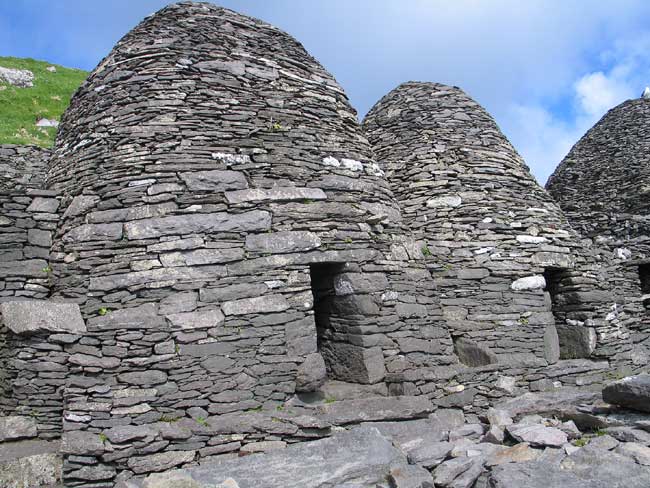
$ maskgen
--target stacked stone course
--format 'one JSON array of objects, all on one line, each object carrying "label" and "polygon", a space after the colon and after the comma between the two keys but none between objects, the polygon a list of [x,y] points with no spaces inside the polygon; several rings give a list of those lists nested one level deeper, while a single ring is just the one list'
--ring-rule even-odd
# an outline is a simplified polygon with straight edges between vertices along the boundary
[{"label": "stacked stone course", "polygon": [[[428,266],[436,284],[445,322],[456,343],[456,352],[464,364],[471,367],[487,366],[517,378],[518,385],[525,386],[543,379],[554,378],[556,369],[565,382],[588,382],[602,380],[603,360],[611,360],[615,366],[629,362],[629,333],[625,327],[623,313],[609,313],[619,305],[609,293],[606,279],[590,251],[568,224],[553,200],[537,184],[524,163],[484,109],[457,88],[433,83],[410,82],[399,86],[377,103],[365,118],[364,129],[400,203],[403,217],[415,239],[426,243]],[[545,366],[558,362],[559,357],[584,359],[558,363],[548,370]],[[479,373],[478,390],[485,389],[486,377]],[[470,367],[462,383],[467,387],[473,373]],[[473,395],[463,392],[463,401],[471,400]],[[577,380],[571,370],[582,375]],[[485,397],[474,400],[485,403]]]},{"label": "stacked stone course", "polygon": [[[1,413],[33,416],[39,438],[62,437],[65,486],[117,486],[137,475],[200,463],[225,455],[248,454],[322,437],[357,423],[425,417],[437,408],[461,408],[470,415],[479,414],[503,397],[565,385],[591,386],[630,362],[633,309],[610,292],[606,266],[596,260],[484,110],[460,90],[436,84],[406,83],[387,95],[369,113],[362,129],[341,87],[294,39],[273,26],[206,3],[179,3],[150,16],[118,42],[74,96],[62,120],[54,151],[0,145],[0,293],[3,317],[0,338]],[[331,390],[347,401],[330,403]]]}]

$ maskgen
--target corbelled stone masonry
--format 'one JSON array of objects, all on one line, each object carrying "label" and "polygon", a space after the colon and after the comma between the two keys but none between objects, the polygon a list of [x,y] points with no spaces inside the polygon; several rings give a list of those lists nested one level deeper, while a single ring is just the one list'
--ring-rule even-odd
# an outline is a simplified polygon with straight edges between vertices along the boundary
[{"label": "corbelled stone masonry", "polygon": [[[450,335],[440,325],[440,311],[418,246],[403,231],[399,209],[362,133],[355,115],[339,85],[296,41],[272,26],[205,3],[171,5],[148,19],[123,38],[77,92],[63,118],[49,172],[48,185],[62,193],[63,218],[53,245],[54,298],[79,302],[89,330],[74,351],[66,396],[64,430],[98,437],[105,429],[156,423],[162,419],[216,416],[279,405],[296,391],[313,390],[328,378],[363,383],[404,383],[403,373],[422,367],[455,363]],[[182,452],[183,462],[237,449],[239,444],[195,434],[143,443],[131,438],[110,441],[120,445],[113,454],[74,451],[66,463],[68,485],[87,484],[89,467],[77,455],[94,456],[92,471],[99,485],[109,485],[115,473],[152,469],[148,456],[161,450]],[[402,392],[405,388],[396,384],[390,391]]]},{"label": "corbelled stone masonry", "polygon": [[0,345],[1,412],[29,426],[29,437],[53,438],[61,432],[65,486],[110,487],[140,475],[228,456],[263,451],[322,437],[355,424],[452,415],[446,408],[461,408],[473,419],[501,398],[565,384],[590,387],[630,361],[629,308],[609,293],[605,270],[566,223],[561,212],[535,181],[489,115],[458,89],[432,84],[404,84],[383,99],[366,118],[365,128],[380,159],[376,158],[341,87],[291,36],[267,24],[205,3],[172,4],[145,20],[122,39],[77,92],[63,118],[54,151],[0,145],[0,302],[3,316]]},{"label": "corbelled stone masonry", "polygon": [[[629,337],[622,314],[610,313],[619,306],[608,292],[607,281],[590,253],[567,223],[560,210],[545,191],[538,186],[525,164],[485,110],[458,88],[438,84],[410,82],[400,85],[375,105],[364,120],[364,127],[400,203],[403,216],[415,238],[425,241],[428,266],[437,286],[446,324],[455,340],[457,354],[468,367],[498,364],[507,369],[519,364],[543,374],[539,368],[563,358],[609,359],[623,364],[629,360]],[[526,383],[526,376],[516,375],[519,381]]]},{"label": "corbelled stone masonry", "polygon": [[650,358],[650,212],[650,166],[647,153],[650,145],[650,100],[640,98],[624,102],[611,110],[577,142],[549,179],[546,188],[558,203],[575,229],[592,242],[611,278],[612,292],[634,320],[630,325],[634,345],[633,360],[638,366],[647,365]]}]

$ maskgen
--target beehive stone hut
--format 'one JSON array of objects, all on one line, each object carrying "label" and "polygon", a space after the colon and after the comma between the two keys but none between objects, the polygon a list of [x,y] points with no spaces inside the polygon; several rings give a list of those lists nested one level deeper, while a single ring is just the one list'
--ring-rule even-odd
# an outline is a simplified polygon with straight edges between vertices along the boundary
[{"label": "beehive stone hut", "polygon": [[[340,86],[294,39],[270,25],[209,4],[184,3],[169,6],[145,20],[122,39],[77,92],[63,118],[48,172],[48,186],[61,194],[61,221],[52,245],[53,299],[78,302],[87,325],[87,334],[67,350],[72,354],[64,405],[68,483],[88,486],[88,468],[78,456],[93,457],[93,473],[106,484],[118,471],[140,473],[161,468],[146,456],[165,447],[162,463],[169,466],[240,448],[240,439],[190,435],[141,434],[138,426],[191,417],[207,422],[212,417],[274,407],[298,391],[314,391],[326,379],[374,385],[376,392],[403,391],[404,370],[453,362],[451,338],[440,324],[440,311],[418,246],[405,235],[398,206]],[[113,455],[95,449],[92,443],[106,428],[127,428],[110,441],[122,445]],[[309,437],[314,426],[292,424],[270,435],[272,439]],[[222,434],[247,432],[243,426],[225,420]]]},{"label": "beehive stone hut", "polygon": [[[630,344],[625,313],[607,291],[601,270],[548,195],[537,184],[489,115],[458,89],[435,84],[407,83],[383,98],[365,119],[365,135],[340,85],[292,37],[270,25],[208,3],[172,4],[146,19],[122,39],[76,92],[61,122],[54,151],[0,145],[0,443],[30,438],[51,455],[59,436],[65,486],[122,487],[135,476],[203,462],[222,455],[247,454],[323,437],[361,422],[418,419],[405,430],[427,431],[431,442],[441,440],[433,418],[458,426],[463,423],[462,409],[474,419],[501,398],[562,385],[592,385],[601,382],[608,369],[629,363]],[[351,442],[380,436],[372,429]],[[402,424],[382,426],[403,433]]]},{"label": "beehive stone hut", "polygon": [[647,365],[650,358],[649,330],[650,326],[650,200],[650,166],[648,152],[650,145],[650,99],[639,98],[627,101],[610,110],[594,127],[590,129],[570,151],[547,182],[547,189],[562,209],[574,228],[591,241],[608,267],[608,275],[615,277],[611,281],[613,292],[632,320],[629,326],[633,333],[634,350],[633,359],[637,365]]},{"label": "beehive stone hut", "polygon": [[[446,325],[454,339],[456,353],[463,364],[473,369],[494,364],[506,370],[523,366],[548,377],[563,376],[563,381],[575,381],[569,371],[577,358],[583,368],[600,368],[599,359],[627,360],[629,356],[629,335],[621,326],[619,317],[609,312],[617,306],[604,287],[605,281],[593,259],[550,196],[536,183],[525,164],[485,110],[458,88],[432,83],[410,82],[401,85],[379,101],[365,118],[364,128],[401,207],[403,217],[415,238],[425,241],[431,278],[436,283]],[[529,374],[528,378],[542,378],[536,374]]]}]

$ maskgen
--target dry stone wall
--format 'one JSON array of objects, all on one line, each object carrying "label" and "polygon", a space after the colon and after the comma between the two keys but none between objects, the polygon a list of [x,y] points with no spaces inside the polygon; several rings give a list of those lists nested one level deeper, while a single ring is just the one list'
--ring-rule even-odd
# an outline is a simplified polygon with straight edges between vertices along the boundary
[{"label": "dry stone wall", "polygon": [[[459,89],[434,84],[408,83],[391,92],[372,109],[365,122],[365,135],[341,87],[294,39],[273,26],[206,3],[180,3],[163,8],[127,34],[84,82],[63,118],[53,153],[32,147],[0,146],[0,412],[29,425],[29,437],[62,437],[65,486],[110,487],[139,475],[195,464],[220,456],[258,452],[329,435],[337,429],[365,421],[401,420],[428,416],[434,408],[460,408],[474,416],[502,397],[568,385],[583,386],[601,382],[612,368],[641,364],[644,356],[632,345],[644,341],[630,302],[618,299],[633,278],[605,254],[598,263],[533,177],[487,113]],[[364,398],[307,408],[302,401],[340,388],[360,396],[387,396],[379,401]],[[612,268],[621,276],[614,296],[606,278]],[[626,260],[628,251],[610,248],[619,260]]]},{"label": "dry stone wall", "polygon": [[650,168],[647,155],[650,138],[647,122],[650,118],[650,100],[642,98],[627,101],[612,109],[574,146],[549,179],[546,187],[567,216],[573,227],[592,242],[607,270],[613,290],[627,314],[633,319],[629,325],[632,335],[634,364],[640,367],[647,365],[650,357],[650,291],[647,278],[650,274],[650,197]]},{"label": "dry stone wall", "polygon": [[[467,368],[462,386],[476,374],[480,377],[478,389],[490,384],[482,367],[494,370],[510,370],[518,385],[525,386],[540,380],[565,376],[570,381],[576,381],[570,370],[586,376],[578,381],[596,381],[603,368],[603,358],[622,364],[629,362],[630,336],[624,325],[624,313],[609,313],[620,306],[607,289],[605,276],[577,234],[570,228],[558,207],[535,181],[524,163],[484,109],[457,88],[438,84],[413,82],[401,85],[382,99],[366,116],[364,129],[400,203],[403,217],[415,237],[424,241],[431,278],[436,283],[446,324],[455,342],[455,352]],[[463,391],[464,401],[471,400],[473,395]],[[464,377],[453,371],[447,377]]]},{"label": "dry stone wall", "polygon": [[[402,392],[403,372],[456,362],[450,336],[443,327],[434,288],[423,261],[421,246],[405,234],[397,202],[362,133],[354,112],[338,84],[296,41],[272,26],[208,4],[183,4],[169,6],[146,20],[123,38],[78,91],[62,121],[48,177],[50,187],[62,193],[62,220],[53,244],[54,298],[79,302],[89,330],[74,348],[65,400],[64,431],[96,441],[107,428],[130,428],[192,418],[205,420],[235,412],[273,408],[297,391],[314,390],[327,378],[370,384],[390,382],[392,392]],[[177,456],[183,464],[224,450],[233,440],[195,434],[183,437],[136,436],[109,441],[109,453],[76,443],[66,458],[67,484],[109,486],[115,474],[156,471],[158,457]]]}]

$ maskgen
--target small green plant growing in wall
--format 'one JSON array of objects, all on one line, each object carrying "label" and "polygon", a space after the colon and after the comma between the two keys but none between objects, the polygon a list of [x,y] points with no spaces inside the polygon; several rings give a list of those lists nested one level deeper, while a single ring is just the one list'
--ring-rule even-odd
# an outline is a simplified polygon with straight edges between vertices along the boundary
[{"label": "small green plant growing in wall", "polygon": [[52,272],[52,268],[48,265],[49,266],[43,267],[41,271],[48,274]]},{"label": "small green plant growing in wall", "polygon": [[104,316],[108,314],[109,310],[105,307],[101,307],[98,312],[98,313],[100,316]]},{"label": "small green plant growing in wall", "polygon": [[108,440],[107,435],[103,433],[99,433],[98,436],[101,442],[104,443]]},{"label": "small green plant growing in wall", "polygon": [[588,438],[583,437],[574,441],[573,440],[573,445],[577,446],[578,447],[583,447],[588,444],[589,440]]},{"label": "small green plant growing in wall", "polygon": [[160,419],[161,422],[172,423],[174,423],[180,420],[180,418],[178,417],[174,417],[163,415]]},{"label": "small green plant growing in wall", "polygon": [[522,325],[528,325],[529,323],[529,319],[526,317],[522,317],[517,321]]},{"label": "small green plant growing in wall", "polygon": [[423,245],[421,249],[423,256],[428,257],[432,256],[431,250],[429,249],[427,245]]},{"label": "small green plant growing in wall", "polygon": [[196,423],[207,428],[208,424],[207,420],[203,417],[196,417],[195,419]]}]

